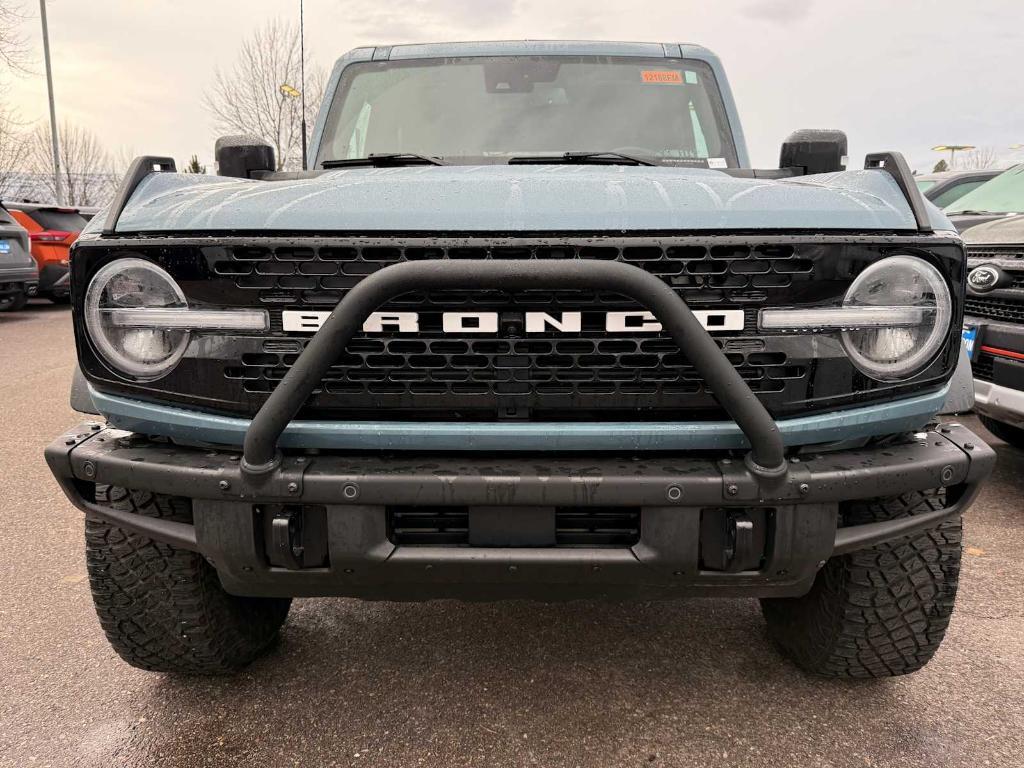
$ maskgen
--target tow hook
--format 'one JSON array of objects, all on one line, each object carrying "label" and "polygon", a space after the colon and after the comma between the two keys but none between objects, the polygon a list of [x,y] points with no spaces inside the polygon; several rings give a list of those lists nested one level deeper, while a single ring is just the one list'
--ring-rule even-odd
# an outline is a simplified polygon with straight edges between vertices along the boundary
[{"label": "tow hook", "polygon": [[302,515],[299,511],[286,508],[276,513],[273,517],[271,523],[271,552],[277,556],[272,558],[288,569],[298,570],[303,568],[304,547],[301,543],[302,539]]}]

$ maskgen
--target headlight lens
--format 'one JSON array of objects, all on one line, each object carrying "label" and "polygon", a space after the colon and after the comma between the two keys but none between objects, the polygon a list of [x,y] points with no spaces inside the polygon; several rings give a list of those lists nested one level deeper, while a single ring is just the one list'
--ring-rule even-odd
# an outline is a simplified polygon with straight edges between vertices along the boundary
[{"label": "headlight lens", "polygon": [[851,329],[842,331],[843,343],[848,355],[859,369],[873,378],[885,381],[901,380],[909,377],[924,367],[941,348],[947,336],[952,312],[950,293],[942,276],[936,268],[919,258],[901,255],[886,258],[871,265],[858,276],[846,294],[843,307],[912,307],[922,310],[920,323],[912,325]]},{"label": "headlight lens", "polygon": [[105,360],[118,371],[136,380],[149,381],[167,374],[180,360],[188,344],[190,334],[188,330],[174,329],[125,327],[114,322],[119,310],[158,308],[187,308],[187,303],[181,290],[168,273],[150,262],[132,257],[111,262],[96,272],[87,289],[85,301],[85,323],[90,337]]}]

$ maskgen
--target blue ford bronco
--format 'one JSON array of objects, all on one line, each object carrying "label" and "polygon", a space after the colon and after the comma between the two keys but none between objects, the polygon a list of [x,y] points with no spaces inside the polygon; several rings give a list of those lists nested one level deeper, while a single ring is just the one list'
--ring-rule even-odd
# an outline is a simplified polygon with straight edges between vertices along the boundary
[{"label": "blue ford bronco", "polygon": [[770,637],[798,666],[825,676],[889,676],[915,671],[937,651],[952,612],[961,555],[961,519],[992,467],[995,454],[969,430],[935,415],[969,407],[970,367],[961,350],[965,250],[946,218],[922,199],[900,154],[870,154],[863,169],[845,171],[846,139],[837,131],[797,131],[782,146],[779,169],[752,170],[731,92],[718,58],[702,47],[674,44],[518,42],[360,48],[337,63],[310,143],[310,170],[279,173],[271,148],[257,138],[227,137],[217,142],[218,177],[177,174],[172,159],[137,158],[112,205],[83,232],[72,257],[72,294],[79,367],[71,398],[77,410],[101,416],[70,429],[45,451],[50,467],[72,502],[86,513],[87,565],[99,619],[116,652],[136,667],[175,673],[224,673],[248,664],[274,643],[294,597],[338,595],[380,600],[758,597]]}]

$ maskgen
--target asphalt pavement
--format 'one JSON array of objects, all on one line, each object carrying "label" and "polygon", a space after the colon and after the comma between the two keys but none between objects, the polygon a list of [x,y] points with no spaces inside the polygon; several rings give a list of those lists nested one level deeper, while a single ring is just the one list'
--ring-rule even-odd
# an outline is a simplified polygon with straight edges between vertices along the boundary
[{"label": "asphalt pavement", "polygon": [[83,558],[82,515],[65,500],[41,458],[44,445],[78,418],[66,401],[75,355],[68,309],[36,301],[23,312],[0,314],[0,603],[0,766],[542,766],[1024,766],[1024,454],[989,437],[1000,454],[995,476],[967,517],[964,564],[958,603],[947,639],[932,664],[916,675],[894,680],[850,682],[812,679],[781,658],[767,641],[757,602],[752,600],[691,600],[674,603],[464,604],[445,600],[414,605],[340,600],[297,600],[278,648],[235,678],[179,679],[138,671],[124,664],[107,645],[93,612]]}]

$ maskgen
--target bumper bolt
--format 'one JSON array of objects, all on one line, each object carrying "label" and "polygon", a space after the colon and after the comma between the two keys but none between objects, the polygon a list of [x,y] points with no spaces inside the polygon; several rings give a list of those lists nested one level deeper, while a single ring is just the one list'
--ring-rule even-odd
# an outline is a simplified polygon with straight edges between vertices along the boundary
[{"label": "bumper bolt", "polygon": [[799,490],[800,494],[805,495],[809,493],[810,489],[809,484],[805,483],[801,483],[799,486]]},{"label": "bumper bolt", "polygon": [[292,494],[297,493],[299,489],[298,484],[294,482],[290,482],[287,486],[287,491]]},{"label": "bumper bolt", "polygon": [[73,438],[67,438],[65,441],[65,445],[66,445],[70,446],[75,444],[77,439]]},{"label": "bumper bolt", "polygon": [[942,434],[950,434],[952,430],[948,427],[943,427],[939,429]]},{"label": "bumper bolt", "polygon": [[85,476],[90,479],[95,477],[96,473],[96,467],[94,463],[90,461],[86,461],[83,465],[82,469]]},{"label": "bumper bolt", "polygon": [[344,498],[349,499],[355,499],[358,495],[359,492],[357,486],[350,484],[343,487],[342,494]]},{"label": "bumper bolt", "polygon": [[678,486],[670,486],[667,490],[667,496],[668,500],[673,501],[678,501],[682,496],[682,489]]},{"label": "bumper bolt", "polygon": [[230,489],[230,483],[226,480],[222,480],[218,482],[218,486],[222,491],[226,491]]},{"label": "bumper bolt", "polygon": [[943,483],[947,483],[951,481],[953,477],[954,472],[953,467],[948,465],[942,468],[940,476]]},{"label": "bumper bolt", "polygon": [[731,496],[737,495],[739,490],[737,485],[732,484],[727,487],[727,494]]},{"label": "bumper bolt", "polygon": [[964,449],[970,451],[975,449],[975,445],[969,442],[964,444]]}]

